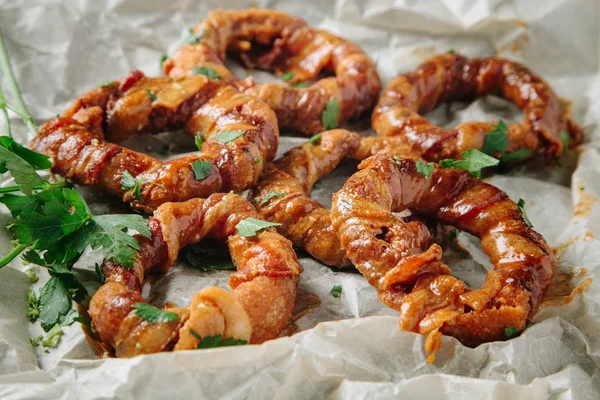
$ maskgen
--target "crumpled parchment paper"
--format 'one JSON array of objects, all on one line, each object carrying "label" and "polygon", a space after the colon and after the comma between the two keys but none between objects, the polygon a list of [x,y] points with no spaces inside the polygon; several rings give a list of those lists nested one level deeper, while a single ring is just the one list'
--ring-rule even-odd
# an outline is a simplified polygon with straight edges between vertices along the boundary
[{"label": "crumpled parchment paper", "polygon": [[[585,128],[588,144],[579,152],[567,156],[562,169],[547,167],[538,159],[489,180],[509,193],[513,199],[525,198],[530,219],[560,256],[554,287],[555,303],[565,303],[563,296],[580,283],[588,289],[564,306],[543,308],[532,325],[517,339],[468,348],[448,337],[434,364],[426,363],[422,336],[399,330],[396,314],[378,302],[374,291],[358,273],[334,271],[299,253],[305,269],[301,284],[304,306],[313,311],[294,322],[297,334],[260,345],[151,355],[127,359],[97,359],[77,324],[66,328],[60,347],[47,353],[30,345],[28,339],[41,333],[39,326],[26,321],[28,281],[20,259],[0,271],[0,399],[63,398],[249,398],[342,398],[365,399],[398,397],[438,399],[511,398],[544,399],[600,399],[600,286],[595,279],[600,270],[600,128],[600,90],[599,3],[595,0],[558,0],[543,2],[487,0],[436,0],[414,1],[371,0],[303,1],[164,1],[130,0],[59,2],[4,0],[0,2],[0,24],[27,104],[40,123],[65,109],[71,99],[102,82],[126,75],[131,68],[140,68],[149,75],[158,75],[160,53],[173,52],[182,29],[196,24],[213,8],[271,7],[284,10],[357,42],[376,60],[384,83],[399,72],[410,70],[431,55],[453,49],[469,56],[499,55],[524,62],[550,82],[561,97],[571,101],[575,118]],[[209,285],[226,286],[228,272],[203,273],[180,263],[145,287],[144,295],[156,304],[167,301],[188,305],[191,294]],[[499,99],[486,98],[469,105],[454,105],[430,113],[432,121],[447,126],[466,120],[519,120],[518,110]],[[458,276],[474,287],[482,282],[489,263],[476,240],[462,233],[458,242],[471,256],[447,258]],[[172,133],[129,144],[161,158],[160,149],[168,145],[171,155],[194,150],[192,141]],[[331,193],[353,172],[356,164],[349,161],[317,185],[311,195],[329,206]],[[100,255],[90,251],[75,266],[81,278],[92,291],[96,285],[93,267]],[[108,198],[85,191],[95,212],[106,212]],[[281,139],[280,153],[307,139],[287,136]],[[6,254],[12,247],[4,229],[0,234],[0,254]],[[344,286],[341,299],[328,294],[334,284]],[[0,208],[0,226],[10,220],[6,208]],[[25,130],[14,128],[24,144],[30,139]],[[33,286],[37,290],[48,277],[37,267],[42,279]],[[5,176],[2,186],[12,184]]]}]

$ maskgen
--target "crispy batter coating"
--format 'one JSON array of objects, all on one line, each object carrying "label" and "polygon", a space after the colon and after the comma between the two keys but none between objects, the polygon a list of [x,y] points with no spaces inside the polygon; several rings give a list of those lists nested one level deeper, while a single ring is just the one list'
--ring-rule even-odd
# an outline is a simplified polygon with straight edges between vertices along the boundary
[{"label": "crispy batter coating", "polygon": [[[194,74],[200,67],[213,68],[220,78],[233,84],[245,92],[256,96],[268,104],[276,113],[280,128],[290,128],[306,134],[312,134],[325,130],[320,116],[330,98],[336,98],[340,106],[337,123],[343,122],[372,108],[379,95],[381,84],[375,65],[361,49],[353,43],[323,30],[310,27],[303,20],[280,11],[255,9],[245,10],[218,10],[210,11],[206,20],[194,28],[193,33],[201,36],[196,43],[182,45],[175,55],[164,63],[164,72],[171,77],[180,77]],[[237,52],[247,67],[273,71],[279,76],[286,72],[287,83],[256,83],[250,78],[240,82],[224,65],[227,52]],[[294,87],[297,83],[317,80],[306,88]],[[325,73],[336,75],[319,79]]]},{"label": "crispy batter coating", "polygon": [[288,151],[280,158],[266,166],[262,176],[249,196],[253,204],[265,219],[283,224],[277,228],[281,234],[292,241],[294,245],[303,248],[314,257],[327,265],[341,267],[351,266],[344,249],[340,246],[337,232],[332,229],[330,211],[308,196],[315,182],[332,172],[344,158],[364,159],[373,154],[380,152],[408,157],[418,158],[418,154],[412,154],[403,141],[396,138],[370,137],[362,138],[356,133],[340,129],[323,132],[319,141],[313,143],[307,142]]},{"label": "crispy batter coating", "polygon": [[[106,259],[101,267],[105,277],[105,284],[95,293],[90,302],[89,311],[93,325],[103,341],[114,348],[118,357],[128,357],[173,349],[195,349],[199,341],[198,336],[204,337],[218,335],[227,338],[247,340],[251,343],[258,343],[278,337],[291,315],[302,268],[289,241],[271,229],[260,230],[254,237],[244,237],[237,234],[236,225],[246,218],[261,218],[249,202],[234,194],[215,194],[206,199],[194,199],[179,203],[166,203],[159,207],[148,221],[151,237],[136,236],[140,246],[133,268],[129,270]],[[186,308],[171,307],[166,310],[179,315],[173,322],[150,322],[139,317],[133,307],[134,303],[147,302],[140,294],[145,274],[165,272],[176,259],[181,248],[207,237],[227,241],[237,272],[230,277],[231,292],[216,288],[207,288],[193,296],[190,307]]]},{"label": "crispy batter coating", "polygon": [[[54,161],[52,171],[81,184],[94,185],[107,192],[118,195],[135,207],[150,212],[165,202],[182,201],[198,197],[204,198],[215,192],[236,191],[247,189],[257,181],[264,165],[275,156],[279,134],[275,114],[265,104],[251,96],[240,93],[229,85],[200,75],[179,79],[165,78],[146,78],[140,71],[133,71],[127,78],[109,85],[94,89],[77,99],[62,117],[51,120],[42,127],[29,146],[34,150],[51,156]],[[146,155],[132,151],[104,140],[118,141],[139,133],[154,133],[182,128],[190,135],[203,134],[206,140],[203,144],[201,153],[180,157],[164,163]],[[121,188],[122,175],[126,170],[141,183],[140,196],[136,196],[133,190]],[[199,161],[209,163],[204,177],[196,178],[192,164]],[[242,131],[242,135],[229,142],[219,141],[219,134],[227,131]]]},{"label": "crispy batter coating", "polygon": [[[527,225],[518,206],[502,191],[462,171],[435,167],[429,179],[417,172],[415,161],[379,154],[362,162],[357,173],[353,175],[333,198],[332,217],[334,228],[339,232],[341,245],[347,250],[347,256],[377,290],[381,301],[400,312],[400,329],[431,334],[427,350],[435,350],[435,338],[439,331],[455,337],[466,345],[475,346],[483,342],[504,339],[505,329],[511,327],[521,331],[537,312],[541,300],[552,278],[554,263],[553,253],[541,235]],[[437,220],[479,237],[484,251],[494,265],[494,270],[490,271],[481,289],[471,289],[463,282],[451,276],[451,269],[440,261],[442,252],[438,245],[422,246],[427,242],[421,235],[429,235],[423,224],[413,221],[413,227],[391,213],[409,209],[418,216]]]},{"label": "crispy batter coating", "polygon": [[522,109],[525,117],[521,123],[509,125],[509,135],[508,153],[524,148],[536,152],[544,152],[548,160],[559,155],[563,152],[563,143],[558,132],[567,131],[571,137],[571,147],[582,143],[582,131],[568,116],[567,110],[562,110],[561,101],[547,83],[523,65],[513,61],[489,57],[469,59],[457,54],[443,54],[432,58],[419,66],[415,71],[400,75],[389,82],[372,115],[373,128],[381,136],[400,136],[426,159],[436,161],[446,158],[460,158],[460,153],[471,148],[482,149],[486,134],[494,128],[494,124],[479,122],[465,122],[452,129],[445,129],[435,126],[419,115],[433,109],[442,103],[456,101],[471,101],[478,97],[489,94],[503,97]]}]

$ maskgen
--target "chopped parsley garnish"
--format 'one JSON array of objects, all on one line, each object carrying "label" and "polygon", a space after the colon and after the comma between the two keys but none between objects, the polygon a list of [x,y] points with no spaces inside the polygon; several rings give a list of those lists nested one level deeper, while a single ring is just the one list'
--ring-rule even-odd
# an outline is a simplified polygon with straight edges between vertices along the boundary
[{"label": "chopped parsley garnish", "polygon": [[297,82],[290,85],[293,87],[298,88],[306,88],[308,86],[306,82]]},{"label": "chopped parsley garnish", "polygon": [[285,72],[279,77],[284,81],[288,81],[292,80],[294,76],[293,73],[289,72]]},{"label": "chopped parsley garnish", "polygon": [[218,142],[223,143],[228,143],[236,139],[245,134],[245,131],[237,130],[233,130],[235,131],[228,131],[220,132],[215,135],[215,138]]},{"label": "chopped parsley garnish", "polygon": [[532,152],[530,149],[525,148],[521,148],[513,152],[504,154],[500,159],[500,161],[505,163],[510,162],[514,162],[521,161],[531,156]]},{"label": "chopped parsley garnish", "polygon": [[101,84],[101,88],[110,87],[115,85],[117,83],[114,81],[106,81]]},{"label": "chopped parsley garnish", "polygon": [[39,279],[38,275],[37,274],[34,269],[30,268],[31,269],[28,269],[26,273],[31,284],[36,283]]},{"label": "chopped parsley garnish", "polygon": [[527,225],[527,226],[531,228],[533,226],[526,213],[525,208],[525,202],[523,199],[519,199],[517,203],[518,206],[521,212],[523,219]]},{"label": "chopped parsley garnish", "polygon": [[508,340],[516,337],[519,336],[520,332],[513,326],[514,327],[509,327],[505,328],[505,330],[504,334],[505,340]]},{"label": "chopped parsley garnish", "polygon": [[153,93],[150,89],[146,88],[145,90],[149,99],[152,101],[156,101],[158,99],[157,95]]},{"label": "chopped parsley garnish", "polygon": [[336,286],[333,286],[330,292],[330,293],[333,297],[338,298],[341,296],[343,290],[342,286],[338,285],[334,285]]},{"label": "chopped parsley garnish", "polygon": [[245,237],[251,237],[255,236],[259,231],[263,229],[272,227],[281,226],[281,223],[274,223],[253,218],[249,217],[239,222],[236,226],[237,231],[240,236]]},{"label": "chopped parsley garnish", "polygon": [[134,198],[143,202],[143,198],[141,194],[141,186],[144,181],[143,179],[137,179],[132,176],[128,171],[125,171],[122,176],[121,183],[121,189],[126,191],[131,190]]},{"label": "chopped parsley garnish", "polygon": [[488,167],[497,166],[500,161],[481,152],[481,151],[474,149],[469,149],[461,153],[462,160],[447,159],[440,161],[439,165],[444,168],[450,168],[468,171],[472,175],[479,178],[481,177],[481,170]]},{"label": "chopped parsley garnish", "polygon": [[210,175],[210,171],[213,164],[210,162],[202,160],[198,160],[191,163],[190,162],[190,167],[191,165],[196,180],[201,180],[205,179]]},{"label": "chopped parsley garnish", "polygon": [[162,54],[160,58],[160,68],[164,68],[163,67],[164,62],[168,59],[168,56],[166,54]]},{"label": "chopped parsley garnish", "polygon": [[39,302],[34,292],[31,288],[28,292],[28,309],[27,316],[30,322],[34,322],[38,319],[40,314],[39,307]]},{"label": "chopped parsley garnish", "polygon": [[563,130],[559,132],[559,135],[563,144],[564,149],[563,152],[567,150],[571,142],[571,138],[568,132],[567,132]]},{"label": "chopped parsley garnish", "polygon": [[340,109],[339,103],[335,97],[331,97],[322,113],[321,117],[322,123],[325,129],[329,130],[330,129],[334,129],[338,127],[338,116]]},{"label": "chopped parsley garnish", "polygon": [[433,162],[425,163],[418,160],[415,163],[418,174],[419,173],[427,178],[429,178],[431,175],[434,167],[434,163]]},{"label": "chopped parsley garnish", "polygon": [[106,283],[105,282],[105,277],[101,267],[98,263],[95,263],[95,270],[97,277],[98,275],[99,281],[102,284]]},{"label": "chopped parsley garnish", "polygon": [[257,164],[260,163],[261,159],[259,156],[256,156],[253,160],[253,162]]},{"label": "chopped parsley garnish", "polygon": [[508,128],[504,121],[499,120],[495,128],[487,133],[485,137],[482,152],[490,156],[494,156],[497,153],[499,153],[501,157],[505,153],[508,146]]},{"label": "chopped parsley garnish", "polygon": [[457,240],[459,233],[458,229],[454,228],[450,231],[450,240],[453,242]]},{"label": "chopped parsley garnish", "polygon": [[322,133],[319,133],[314,135],[310,138],[309,138],[308,142],[312,144],[320,144],[321,136],[322,138]]},{"label": "chopped parsley garnish", "polygon": [[191,28],[187,28],[182,31],[181,40],[182,43],[187,44],[197,44],[201,38],[205,35],[207,31],[205,29],[200,32],[196,34],[195,34]]},{"label": "chopped parsley garnish", "polygon": [[192,69],[192,73],[195,75],[204,75],[214,80],[218,80],[221,78],[220,77],[214,68],[210,67],[204,67],[194,66]]},{"label": "chopped parsley garnish", "polygon": [[56,348],[58,345],[63,334],[63,332],[60,325],[56,323],[50,330],[47,335],[45,339],[40,342],[40,344],[44,347]]},{"label": "chopped parsley garnish", "polygon": [[200,151],[202,150],[202,146],[204,142],[204,140],[203,135],[199,132],[198,132],[195,137],[195,144],[198,150]]},{"label": "chopped parsley garnish", "polygon": [[178,314],[164,310],[159,309],[150,305],[149,303],[139,302],[132,305],[133,308],[136,309],[136,315],[141,318],[151,323],[163,322],[167,323],[175,321],[178,317]]},{"label": "chopped parsley garnish", "polygon": [[197,347],[197,349],[201,349],[221,347],[231,346],[244,345],[248,343],[246,340],[230,338],[223,339],[221,335],[208,336],[203,338],[194,330],[190,330],[191,334],[199,340]]},{"label": "chopped parsley garnish", "polygon": [[449,49],[447,52],[447,54],[451,54],[452,55],[456,54],[456,51],[453,49]]},{"label": "chopped parsley garnish", "polygon": [[259,204],[262,205],[266,204],[267,202],[273,198],[278,197],[283,197],[287,195],[287,193],[283,192],[276,192],[272,190],[270,190],[262,200],[261,200]]}]

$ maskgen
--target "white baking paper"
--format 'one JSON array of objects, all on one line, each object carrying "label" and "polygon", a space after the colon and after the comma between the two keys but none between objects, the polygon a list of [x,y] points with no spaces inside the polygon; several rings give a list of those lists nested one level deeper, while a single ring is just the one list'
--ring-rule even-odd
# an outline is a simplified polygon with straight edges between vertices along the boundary
[{"label": "white baking paper", "polygon": [[[196,398],[365,399],[398,397],[432,399],[600,399],[600,285],[595,281],[600,272],[600,88],[599,3],[595,0],[516,1],[489,0],[432,0],[420,1],[364,0],[198,1],[98,0],[60,1],[0,0],[0,23],[25,100],[40,123],[62,111],[74,97],[99,83],[126,75],[131,68],[140,68],[149,75],[158,75],[160,54],[174,51],[182,29],[201,21],[209,10],[217,7],[244,8],[252,6],[282,9],[357,42],[376,60],[384,83],[398,73],[412,69],[433,54],[451,49],[469,56],[497,55],[522,61],[550,82],[561,97],[571,101],[575,118],[585,129],[588,144],[566,157],[563,169],[548,167],[539,159],[489,179],[516,199],[525,199],[530,220],[560,255],[554,294],[565,294],[580,283],[588,288],[567,305],[543,308],[532,325],[517,339],[467,348],[452,338],[446,338],[434,364],[427,364],[423,336],[399,330],[396,313],[378,302],[375,291],[359,274],[332,270],[299,253],[305,269],[301,281],[302,295],[312,311],[294,322],[300,333],[260,345],[151,355],[127,359],[97,359],[77,324],[66,328],[60,347],[47,353],[30,345],[28,339],[41,333],[39,326],[26,321],[28,278],[23,272],[31,267],[16,260],[0,271],[0,399]],[[145,287],[143,294],[157,305],[167,300],[186,306],[192,293],[211,285],[226,287],[227,272],[202,273],[180,263]],[[469,105],[442,106],[428,117],[445,127],[467,120],[521,119],[519,112],[500,99],[486,98]],[[457,275],[475,287],[482,282],[489,263],[476,240],[462,233],[458,241],[471,257],[446,256]],[[193,142],[174,132],[129,145],[160,157],[161,148],[169,147],[171,156],[193,150]],[[330,196],[354,170],[356,163],[346,162],[334,173],[316,185],[312,196],[330,206]],[[93,266],[100,256],[90,251],[75,266],[81,278],[92,291],[97,286]],[[105,212],[119,201],[84,190],[95,212]],[[280,153],[307,139],[287,135],[281,139]],[[0,254],[7,254],[12,246],[5,231],[0,232]],[[14,117],[16,135],[24,144],[31,138]],[[344,286],[339,300],[328,293],[335,284]],[[0,226],[10,221],[7,210],[0,207]],[[368,135],[368,122],[350,126]],[[37,291],[48,276],[36,266],[42,279],[32,287]],[[6,176],[1,185],[11,185]]]}]

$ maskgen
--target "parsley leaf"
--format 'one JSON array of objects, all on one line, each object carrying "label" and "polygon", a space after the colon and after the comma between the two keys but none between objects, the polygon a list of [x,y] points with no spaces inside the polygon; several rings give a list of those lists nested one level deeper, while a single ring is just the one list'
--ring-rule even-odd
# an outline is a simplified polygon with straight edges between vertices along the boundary
[{"label": "parsley leaf", "polygon": [[61,315],[66,315],[71,308],[72,303],[67,289],[62,280],[56,277],[51,277],[49,281],[44,285],[40,291],[39,300],[39,318],[43,329],[47,332],[55,325],[58,323]]},{"label": "parsley leaf", "polygon": [[509,327],[505,328],[505,332],[504,333],[505,340],[508,340],[516,337],[519,336],[520,332],[513,326],[511,327]]},{"label": "parsley leaf", "polygon": [[153,93],[150,89],[146,88],[145,90],[147,94],[147,95],[151,101],[154,101],[158,99],[157,95]]},{"label": "parsley leaf", "polygon": [[314,135],[310,138],[309,138],[308,142],[312,144],[320,144],[320,141],[322,137],[322,133],[319,133]]},{"label": "parsley leaf", "polygon": [[501,157],[505,153],[508,146],[508,128],[504,121],[499,120],[495,128],[487,133],[485,137],[482,152],[488,155],[492,156],[496,153],[499,153]]},{"label": "parsley leaf", "polygon": [[141,192],[141,186],[144,181],[143,179],[137,179],[132,176],[128,171],[125,171],[122,176],[121,183],[121,190],[132,190],[132,196],[136,199],[142,201],[143,199]]},{"label": "parsley leaf", "polygon": [[559,132],[559,135],[563,144],[563,153],[566,152],[571,142],[571,138],[568,132],[567,132],[563,130]]},{"label": "parsley leaf", "polygon": [[136,250],[141,249],[136,238],[125,232],[128,228],[136,231],[145,237],[150,238],[151,233],[144,218],[140,215],[134,214],[125,214],[123,215],[103,215],[94,217],[95,224],[89,235],[88,240],[90,246],[94,249],[101,247],[104,249],[104,257],[112,260],[126,268],[131,268],[136,254]]},{"label": "parsley leaf", "polygon": [[452,55],[456,54],[456,51],[453,49],[449,49],[447,52],[447,54],[451,54]]},{"label": "parsley leaf", "polygon": [[44,347],[56,348],[58,345],[63,334],[60,324],[55,324],[50,330],[47,335],[45,339],[40,342],[40,344]]},{"label": "parsley leaf", "polygon": [[331,97],[322,113],[321,117],[322,123],[325,129],[329,130],[330,129],[334,129],[338,127],[338,116],[340,109],[339,103],[335,97]]},{"label": "parsley leaf", "polygon": [[160,68],[164,68],[163,67],[164,62],[168,59],[168,56],[166,54],[162,54],[160,58]]},{"label": "parsley leaf", "polygon": [[530,149],[525,148],[521,148],[513,152],[502,155],[500,159],[500,161],[504,163],[511,162],[516,162],[521,161],[531,156],[532,152]]},{"label": "parsley leaf", "polygon": [[334,298],[338,298],[341,296],[343,288],[339,285],[334,285],[336,286],[333,286],[330,292],[330,293]]},{"label": "parsley leaf", "polygon": [[[40,280],[37,274],[33,268],[29,268],[26,273],[31,284],[33,284]],[[33,253],[36,254],[38,253]]]},{"label": "parsley leaf", "polygon": [[102,266],[97,263],[95,263],[95,270],[96,274],[98,277],[101,284],[104,284],[105,282],[105,277],[101,267]]},{"label": "parsley leaf", "polygon": [[202,160],[198,160],[191,163],[190,164],[194,173],[195,179],[197,180],[201,180],[205,179],[210,175],[210,171],[213,164],[210,162]]},{"label": "parsley leaf", "polygon": [[293,73],[289,72],[284,72],[286,73],[281,74],[280,78],[284,81],[288,81],[293,79],[294,76]]},{"label": "parsley leaf", "polygon": [[151,323],[162,322],[167,323],[175,321],[178,317],[178,314],[164,310],[162,310],[152,306],[147,303],[139,302],[132,305],[135,310],[136,308],[136,315],[141,318]]},{"label": "parsley leaf", "polygon": [[115,85],[117,83],[114,81],[106,81],[101,84],[101,88],[111,87]]},{"label": "parsley leaf", "polygon": [[266,204],[268,201],[275,197],[283,197],[287,195],[287,193],[283,192],[276,192],[272,190],[270,190],[266,195],[260,202],[259,204],[262,205]]},{"label": "parsley leaf", "polygon": [[434,163],[433,162],[425,163],[418,160],[415,163],[418,174],[419,173],[423,175],[427,178],[429,178],[430,177],[434,167]]},{"label": "parsley leaf", "polygon": [[210,79],[217,80],[221,79],[221,78],[213,67],[204,67],[194,66],[192,69],[192,73],[195,75],[204,75],[210,78]]},{"label": "parsley leaf", "polygon": [[244,345],[248,343],[246,340],[230,338],[222,339],[222,335],[218,335],[210,336],[203,338],[194,330],[191,330],[191,334],[197,338],[200,341],[197,346],[197,349],[203,349],[210,348],[231,346]]},{"label": "parsley leaf", "polygon": [[253,160],[253,162],[257,164],[260,163],[261,159],[259,156],[256,156]]},{"label": "parsley leaf", "polygon": [[526,213],[525,208],[525,202],[523,199],[519,199],[517,203],[518,206],[522,214],[523,219],[527,225],[528,227],[532,228],[533,226]]},{"label": "parsley leaf", "polygon": [[28,309],[27,316],[30,322],[34,322],[39,318],[40,314],[39,306],[39,302],[34,292],[31,288],[28,292]]},{"label": "parsley leaf", "polygon": [[32,194],[34,186],[43,184],[44,182],[36,172],[34,168],[31,164],[21,157],[3,146],[0,146],[0,170],[0,174],[10,171],[15,181],[20,187],[21,191],[28,196]]},{"label": "parsley leaf", "polygon": [[206,34],[206,29],[205,29],[200,32],[196,34],[194,34],[193,29],[189,28],[188,29],[184,29],[182,32],[181,38],[181,42],[187,44],[197,44],[202,37]]},{"label": "parsley leaf", "polygon": [[308,86],[306,82],[295,82],[297,83],[294,83],[290,86],[297,88],[306,88]]},{"label": "parsley leaf", "polygon": [[218,243],[206,242],[202,242],[195,245],[186,246],[181,253],[182,259],[188,264],[204,272],[210,272],[216,270],[237,270],[226,247],[224,247]]},{"label": "parsley leaf", "polygon": [[256,235],[258,231],[266,228],[280,226],[282,225],[279,223],[274,223],[253,218],[249,217],[239,222],[236,226],[237,231],[240,236],[245,237],[251,237]]},{"label": "parsley leaf", "polygon": [[20,157],[28,163],[35,169],[48,169],[53,165],[49,157],[43,154],[32,151],[15,141],[11,138],[6,136],[0,136],[0,145],[15,154]]},{"label": "parsley leaf", "polygon": [[245,134],[245,131],[237,130],[233,130],[235,131],[228,131],[220,132],[215,135],[216,140],[221,143],[228,143],[236,139]]},{"label": "parsley leaf", "polygon": [[195,144],[198,150],[201,151],[204,140],[204,139],[201,133],[199,132],[198,132],[195,137]]},{"label": "parsley leaf", "polygon": [[451,168],[468,171],[472,175],[479,178],[481,177],[481,169],[499,165],[499,160],[489,156],[476,149],[469,149],[461,153],[462,160],[447,159],[440,161],[439,165],[444,168]]}]

